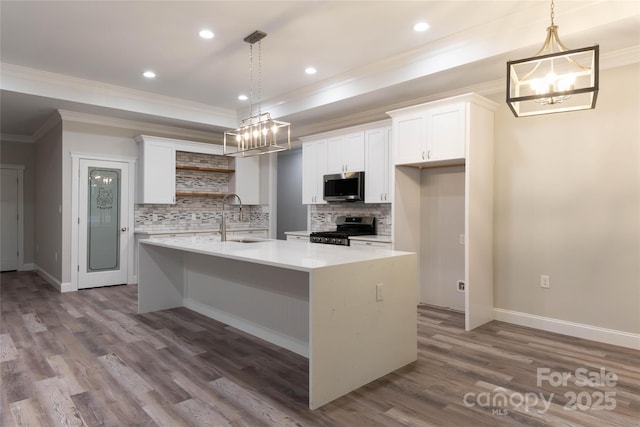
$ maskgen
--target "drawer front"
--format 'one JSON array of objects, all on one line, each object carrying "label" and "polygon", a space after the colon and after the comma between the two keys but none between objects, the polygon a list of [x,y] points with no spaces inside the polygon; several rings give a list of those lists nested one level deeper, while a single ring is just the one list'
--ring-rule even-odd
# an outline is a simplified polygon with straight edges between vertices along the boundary
[{"label": "drawer front", "polygon": [[287,240],[296,240],[305,241],[309,241],[309,237],[305,236],[291,235],[287,235]]},{"label": "drawer front", "polygon": [[350,243],[351,246],[364,247],[374,247],[379,248],[392,249],[392,245],[391,243],[383,242],[365,241],[357,240],[351,240]]}]

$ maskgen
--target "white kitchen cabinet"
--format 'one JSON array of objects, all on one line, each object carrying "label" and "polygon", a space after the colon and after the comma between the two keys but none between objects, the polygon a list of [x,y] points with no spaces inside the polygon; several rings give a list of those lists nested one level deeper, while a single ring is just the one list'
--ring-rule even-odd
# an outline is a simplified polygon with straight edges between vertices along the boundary
[{"label": "white kitchen cabinet", "polygon": [[392,118],[393,139],[395,148],[395,165],[409,164],[417,162],[421,162],[425,160],[427,151],[426,144],[426,131],[427,115],[425,111],[410,111]]},{"label": "white kitchen cabinet", "polygon": [[392,249],[392,243],[375,241],[354,240],[350,240],[350,246],[355,247],[381,248],[386,249]]},{"label": "white kitchen cabinet", "polygon": [[392,203],[392,198],[391,190],[392,162],[391,127],[383,127],[365,131],[365,203]]},{"label": "white kitchen cabinet", "polygon": [[175,204],[176,159],[175,148],[173,144],[167,141],[150,137],[140,138],[139,136],[136,140],[138,144],[138,187],[136,201],[141,204]]},{"label": "white kitchen cabinet", "polygon": [[427,160],[431,161],[457,159],[465,159],[466,124],[465,103],[454,103],[454,104],[433,108],[428,111],[426,124],[427,128]]},{"label": "white kitchen cabinet", "polygon": [[295,235],[287,234],[286,236],[286,240],[292,241],[304,241],[309,242],[309,236]]},{"label": "white kitchen cabinet", "polygon": [[363,131],[360,131],[332,137],[327,140],[327,174],[334,174],[348,172],[359,172],[364,170],[365,166],[365,135]]},{"label": "white kitchen cabinet", "polygon": [[449,164],[460,164],[464,163],[467,139],[466,126],[466,115],[467,103],[463,102],[437,102],[425,104],[393,111],[388,113],[392,116],[393,128],[393,137],[395,148],[395,165],[402,165],[439,166]]},{"label": "white kitchen cabinet", "polygon": [[322,204],[326,203],[323,199],[323,177],[326,173],[327,161],[327,140],[318,140],[304,143],[302,149],[303,168],[302,177],[302,204]]},{"label": "white kitchen cabinet", "polygon": [[234,158],[234,165],[235,173],[231,175],[229,183],[229,191],[237,194],[241,199],[243,205],[257,205],[261,204],[260,189],[260,156],[254,156],[256,157]]},{"label": "white kitchen cabinet", "polygon": [[[470,330],[492,320],[494,314],[493,299],[493,193],[494,183],[493,176],[494,112],[499,105],[476,94],[467,94],[451,98],[388,112],[392,119],[395,160],[394,177],[393,241],[395,250],[415,252],[419,259],[420,302],[451,307],[451,293],[457,293],[457,282],[462,279],[465,283],[464,295],[465,329]],[[417,154],[414,145],[422,143],[427,152]],[[460,265],[464,266],[462,271],[458,271]]]}]

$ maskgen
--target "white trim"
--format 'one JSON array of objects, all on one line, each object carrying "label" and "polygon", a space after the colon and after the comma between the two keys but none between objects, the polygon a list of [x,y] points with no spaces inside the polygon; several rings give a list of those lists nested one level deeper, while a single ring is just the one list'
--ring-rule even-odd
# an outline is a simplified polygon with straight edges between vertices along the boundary
[{"label": "white trim", "polygon": [[52,114],[49,117],[34,133],[31,138],[36,141],[44,136],[52,129],[61,122],[62,118],[58,111],[57,111]]},{"label": "white trim", "polygon": [[79,275],[78,275],[79,255],[79,231],[77,219],[79,212],[79,186],[80,160],[109,161],[128,163],[128,181],[129,189],[128,193],[129,213],[129,224],[127,232],[128,244],[127,277],[127,283],[132,284],[137,282],[134,272],[134,253],[135,249],[134,228],[135,219],[134,215],[135,201],[135,184],[136,166],[137,158],[128,156],[112,156],[86,153],[70,152],[72,163],[71,188],[71,210],[72,214],[70,270],[71,272],[71,282],[67,284],[68,286],[67,290],[61,290],[61,292],[72,291],[78,291]]},{"label": "white trim", "polygon": [[640,350],[640,334],[638,334],[584,324],[519,312],[497,308],[494,308],[494,319],[514,324],[543,330],[571,336],[639,350]]},{"label": "white trim", "polygon": [[227,128],[233,128],[237,126],[238,119],[236,111],[187,100],[90,80],[70,76],[2,62],[0,66],[2,70],[2,81],[0,86],[5,90],[52,98],[113,109],[198,123],[202,123]]},{"label": "white trim", "polygon": [[143,134],[159,134],[171,136],[184,140],[185,138],[192,139],[209,143],[222,144],[222,132],[217,133],[201,131],[185,128],[149,123],[141,121],[124,119],[86,113],[76,112],[59,109],[57,113],[61,116],[63,121],[77,123],[89,124],[136,131]]},{"label": "white trim", "polygon": [[183,306],[191,310],[235,328],[247,333],[284,348],[309,359],[309,343],[296,340],[272,330],[265,328],[260,325],[235,317],[216,309],[188,298],[183,298]]},{"label": "white trim", "polygon": [[13,134],[1,133],[0,136],[0,140],[4,142],[25,143],[35,143],[35,139],[32,136]]},{"label": "white trim", "polygon": [[17,221],[18,233],[17,251],[18,251],[17,267],[18,271],[22,271],[26,270],[24,263],[24,173],[25,167],[24,165],[16,164],[0,163],[0,169],[16,170],[18,180],[17,187],[18,192],[17,197],[17,203],[18,217]]},{"label": "white trim", "polygon": [[35,270],[35,264],[33,263],[26,263],[22,265],[22,268],[19,268],[18,271],[31,271]]}]

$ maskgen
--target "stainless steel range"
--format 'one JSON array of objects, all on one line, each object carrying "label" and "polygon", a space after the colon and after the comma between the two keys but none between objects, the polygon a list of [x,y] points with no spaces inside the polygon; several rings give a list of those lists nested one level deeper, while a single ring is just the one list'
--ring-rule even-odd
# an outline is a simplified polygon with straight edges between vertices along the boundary
[{"label": "stainless steel range", "polygon": [[367,216],[339,216],[336,220],[337,230],[332,232],[311,232],[309,242],[349,246],[349,236],[368,235],[375,235],[375,217]]}]

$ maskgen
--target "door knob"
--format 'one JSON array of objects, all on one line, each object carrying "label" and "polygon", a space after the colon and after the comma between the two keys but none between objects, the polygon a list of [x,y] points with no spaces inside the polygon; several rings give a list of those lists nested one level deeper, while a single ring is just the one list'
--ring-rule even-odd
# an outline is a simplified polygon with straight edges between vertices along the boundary
[{"label": "door knob", "polygon": [[121,230],[123,232],[127,231],[127,227],[122,227]]}]

